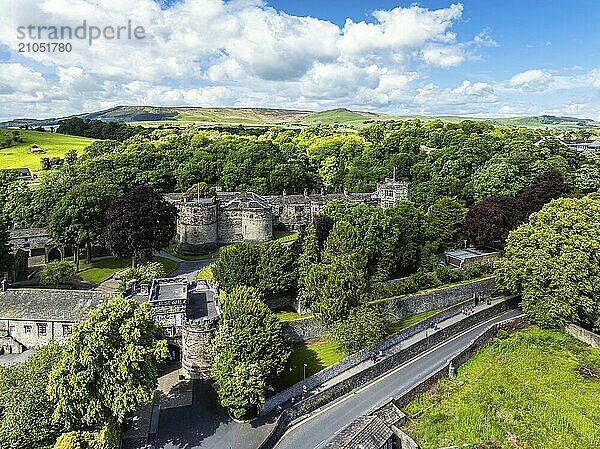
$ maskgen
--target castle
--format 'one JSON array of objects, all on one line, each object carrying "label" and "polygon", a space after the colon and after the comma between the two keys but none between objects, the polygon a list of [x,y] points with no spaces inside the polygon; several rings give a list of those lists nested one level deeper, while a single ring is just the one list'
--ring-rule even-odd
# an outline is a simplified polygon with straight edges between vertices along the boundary
[{"label": "castle", "polygon": [[240,242],[251,242],[262,243],[273,239],[273,228],[281,228],[292,230],[298,230],[310,223],[315,215],[329,202],[339,200],[385,207],[393,206],[399,199],[410,200],[410,183],[386,178],[385,181],[377,184],[377,191],[370,193],[319,194],[288,195],[284,191],[282,195],[261,196],[251,192],[217,192],[213,198],[190,198],[177,194],[166,194],[165,198],[176,205],[178,212],[176,239],[176,252],[190,255],[207,253],[215,250],[220,246]]}]

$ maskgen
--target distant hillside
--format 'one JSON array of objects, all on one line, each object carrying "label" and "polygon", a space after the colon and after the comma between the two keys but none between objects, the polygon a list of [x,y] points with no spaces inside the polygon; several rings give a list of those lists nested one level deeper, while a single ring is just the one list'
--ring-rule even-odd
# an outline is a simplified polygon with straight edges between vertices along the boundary
[{"label": "distant hillside", "polygon": [[[301,110],[258,108],[214,108],[192,107],[117,106],[109,109],[67,117],[42,119],[17,119],[0,123],[0,127],[11,127],[27,125],[32,127],[57,125],[59,120],[72,117],[79,117],[83,119],[97,119],[105,121],[120,121],[147,126],[171,125],[208,125],[212,124],[270,126],[304,126],[316,124],[364,126],[375,121],[395,119],[399,120],[417,118],[424,120],[440,119],[446,122],[457,122],[471,117],[447,116],[422,116],[418,115],[406,116],[350,110],[341,108],[318,112]],[[514,127],[523,126],[537,128],[572,130],[600,126],[595,120],[563,116],[540,115],[540,116],[499,118],[470,118],[476,120],[484,120],[493,124]]]}]

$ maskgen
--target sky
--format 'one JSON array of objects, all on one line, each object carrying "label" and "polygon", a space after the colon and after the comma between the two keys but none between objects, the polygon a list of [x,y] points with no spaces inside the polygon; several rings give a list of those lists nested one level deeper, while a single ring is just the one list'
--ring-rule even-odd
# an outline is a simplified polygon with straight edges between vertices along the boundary
[{"label": "sky", "polygon": [[[0,0],[0,120],[19,117],[44,118],[94,111],[119,105],[263,107],[322,110],[341,107],[398,114],[454,115],[492,117],[550,114],[600,119],[600,36],[597,25],[600,14],[600,2],[596,0],[507,0],[421,1],[377,0],[373,1],[337,0]],[[19,27],[80,27],[83,23],[100,28],[124,26],[143,27],[143,38],[114,37],[110,32],[96,39],[57,39],[43,29],[40,36],[19,32]],[[70,51],[31,51],[41,43],[70,44]]]}]

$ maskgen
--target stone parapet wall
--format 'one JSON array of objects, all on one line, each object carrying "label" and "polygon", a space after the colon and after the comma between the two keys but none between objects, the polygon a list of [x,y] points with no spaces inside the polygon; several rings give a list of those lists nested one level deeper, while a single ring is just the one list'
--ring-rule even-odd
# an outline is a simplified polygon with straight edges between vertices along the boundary
[{"label": "stone parapet wall", "polygon": [[600,348],[600,335],[599,335],[581,327],[573,324],[569,324],[565,326],[565,331],[572,336],[577,339],[595,348]]},{"label": "stone parapet wall", "polygon": [[425,292],[411,294],[389,299],[382,299],[375,303],[381,312],[388,316],[392,316],[397,319],[431,310],[443,308],[457,304],[472,298],[476,294],[481,293],[485,297],[491,297],[495,292],[495,277],[487,278],[430,290]]}]

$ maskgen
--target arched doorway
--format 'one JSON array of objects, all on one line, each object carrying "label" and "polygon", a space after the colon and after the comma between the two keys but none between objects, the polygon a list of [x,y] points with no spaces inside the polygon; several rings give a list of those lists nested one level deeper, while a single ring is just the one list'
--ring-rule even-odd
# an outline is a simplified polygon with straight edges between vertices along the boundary
[{"label": "arched doorway", "polygon": [[52,247],[48,252],[47,257],[47,262],[59,261],[62,260],[62,255],[60,249],[56,247]]},{"label": "arched doorway", "polygon": [[176,345],[172,344],[168,344],[167,347],[169,354],[169,363],[175,363],[180,362],[181,358],[181,352],[180,348]]}]

